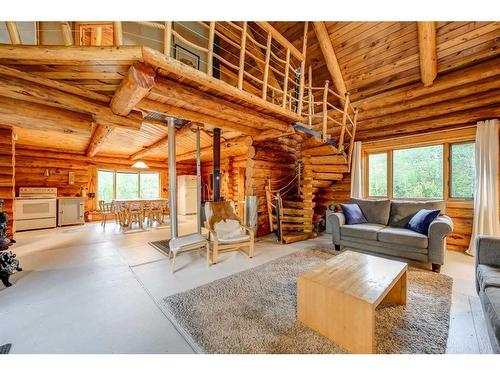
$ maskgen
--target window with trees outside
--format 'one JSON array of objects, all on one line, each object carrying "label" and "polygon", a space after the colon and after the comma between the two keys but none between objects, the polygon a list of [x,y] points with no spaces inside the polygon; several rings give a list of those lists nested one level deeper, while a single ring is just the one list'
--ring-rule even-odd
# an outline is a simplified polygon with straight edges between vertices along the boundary
[{"label": "window with trees outside", "polygon": [[103,200],[106,202],[110,202],[115,199],[154,199],[160,197],[160,176],[158,172],[115,171],[109,170],[98,170],[98,200]]},{"label": "window with trees outside", "polygon": [[370,197],[384,197],[400,199],[457,199],[461,200],[473,198],[474,188],[475,162],[475,151],[473,142],[461,143],[441,144],[401,149],[395,149],[370,153],[366,157],[367,176],[366,194]]}]

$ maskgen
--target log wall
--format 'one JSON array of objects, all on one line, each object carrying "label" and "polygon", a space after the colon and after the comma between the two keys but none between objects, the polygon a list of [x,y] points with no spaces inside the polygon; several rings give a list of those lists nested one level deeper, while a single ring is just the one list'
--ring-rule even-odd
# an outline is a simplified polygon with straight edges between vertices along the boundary
[{"label": "log wall", "polygon": [[11,128],[7,127],[5,128],[0,128],[0,199],[4,200],[3,210],[9,215],[7,236],[12,239],[15,233],[15,228],[13,220],[14,218],[14,208],[15,186],[14,182],[15,170],[15,137]]}]

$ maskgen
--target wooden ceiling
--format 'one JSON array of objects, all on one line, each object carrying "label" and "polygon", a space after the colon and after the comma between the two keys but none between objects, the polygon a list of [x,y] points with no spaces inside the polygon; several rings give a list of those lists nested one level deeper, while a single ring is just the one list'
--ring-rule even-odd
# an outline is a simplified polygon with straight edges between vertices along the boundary
[{"label": "wooden ceiling", "polygon": [[[363,109],[360,113],[360,138],[368,138],[370,133],[377,137],[389,135],[429,130],[436,126],[456,125],[476,121],[481,118],[497,116],[499,112],[498,95],[499,81],[498,74],[465,82],[469,86],[477,85],[474,89],[462,88],[460,81],[455,85],[458,89],[443,96],[442,91],[430,89],[420,94],[422,103],[417,106],[407,101],[404,96],[397,102],[385,102],[384,95],[392,96],[418,89],[422,86],[419,57],[419,43],[416,22],[326,22],[325,25],[347,89],[351,95],[351,101],[356,102]],[[120,51],[102,49],[102,60],[80,58],[73,61],[52,59],[1,59],[0,64],[39,76],[87,90],[110,100],[131,66],[138,58],[130,58],[130,53],[123,52],[123,60],[116,56]],[[491,62],[492,66],[500,64],[500,22],[436,22],[437,77],[434,84],[448,80],[458,70],[473,69],[475,65]],[[129,156],[157,142],[166,136],[166,128],[164,124],[145,122],[140,130],[116,127],[99,150],[99,154]],[[90,133],[79,132],[62,136],[46,131],[18,128],[17,132],[19,145],[56,148],[84,153],[89,144]],[[313,27],[309,26],[306,65],[312,65],[314,86],[322,86],[324,81],[332,79]],[[298,48],[302,46],[304,22],[272,22],[273,26]],[[195,149],[195,137],[193,132],[185,132],[177,141],[177,154],[185,154]],[[192,87],[194,82],[176,73],[158,68],[157,72],[167,84],[170,79]],[[168,151],[165,144],[148,153],[147,158],[165,159]],[[149,95],[150,100],[160,104],[169,104],[169,98],[157,92]],[[227,130],[222,135],[226,140],[241,136],[240,132]],[[206,133],[202,133],[202,147],[211,146],[211,137]],[[183,109],[190,110],[197,102],[184,102]],[[210,86],[198,86],[201,91],[214,94]],[[387,105],[394,106],[398,103],[404,103],[398,108],[380,109]],[[287,115],[275,114],[278,121],[285,121]],[[258,110],[263,116],[272,114],[266,109]],[[246,105],[241,97],[235,103]],[[469,111],[468,116],[461,116],[461,111]],[[262,128],[249,122],[250,127]],[[373,103],[363,107],[364,102]],[[411,125],[417,121],[418,127]],[[449,87],[442,84],[443,90]]]},{"label": "wooden ceiling", "polygon": [[[371,96],[398,87],[420,82],[419,52],[416,22],[325,22],[328,33],[340,66],[347,89],[350,93],[352,101]],[[438,75],[483,61],[499,55],[500,39],[500,22],[437,22],[436,27]],[[327,80],[331,80],[313,28],[310,28],[308,35],[307,64],[312,66],[314,84],[320,86]],[[276,22],[272,25],[297,47],[302,44],[303,22]]]}]

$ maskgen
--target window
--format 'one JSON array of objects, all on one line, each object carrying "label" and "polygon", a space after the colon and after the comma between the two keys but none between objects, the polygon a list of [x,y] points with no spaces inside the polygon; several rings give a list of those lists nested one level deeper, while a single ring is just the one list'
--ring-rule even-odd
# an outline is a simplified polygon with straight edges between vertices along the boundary
[{"label": "window", "polygon": [[98,200],[103,200],[108,203],[112,201],[114,197],[114,171],[98,170]]},{"label": "window", "polygon": [[387,197],[391,199],[446,199],[465,200],[473,198],[474,190],[475,166],[475,142],[468,141],[464,142],[434,144],[418,147],[412,147],[401,149],[395,144],[383,149],[377,144],[372,153],[367,147],[365,155],[366,179],[364,188],[366,197]]},{"label": "window", "polygon": [[398,198],[443,198],[443,145],[430,146],[398,150],[394,150],[393,155],[393,197]]},{"label": "window", "polygon": [[159,173],[144,172],[140,172],[140,194],[141,198],[146,198],[150,199],[153,198],[157,198],[160,190],[160,182]]},{"label": "window", "polygon": [[102,200],[109,202],[115,199],[150,199],[159,198],[160,194],[160,176],[158,172],[146,172],[98,170],[98,200]]},{"label": "window", "polygon": [[139,187],[138,174],[134,172],[116,172],[116,199],[137,199],[139,196]]},{"label": "window", "polygon": [[378,154],[370,154],[368,158],[369,180],[369,196],[387,196],[387,153],[380,153]]},{"label": "window", "polygon": [[456,144],[452,144],[450,150],[450,198],[456,198],[469,199],[473,198],[475,169],[475,143],[458,143]]}]

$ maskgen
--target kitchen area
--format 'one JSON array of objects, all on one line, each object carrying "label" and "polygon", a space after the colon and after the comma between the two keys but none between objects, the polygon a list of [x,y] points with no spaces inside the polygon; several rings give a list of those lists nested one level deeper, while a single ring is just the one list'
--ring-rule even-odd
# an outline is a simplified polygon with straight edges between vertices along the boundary
[{"label": "kitchen area", "polygon": [[85,204],[86,197],[66,196],[58,196],[58,189],[55,187],[20,187],[18,196],[15,199],[15,221],[16,231],[24,231],[38,229],[54,228],[58,226],[75,225],[80,225],[84,224]]}]

